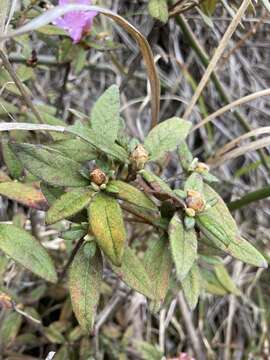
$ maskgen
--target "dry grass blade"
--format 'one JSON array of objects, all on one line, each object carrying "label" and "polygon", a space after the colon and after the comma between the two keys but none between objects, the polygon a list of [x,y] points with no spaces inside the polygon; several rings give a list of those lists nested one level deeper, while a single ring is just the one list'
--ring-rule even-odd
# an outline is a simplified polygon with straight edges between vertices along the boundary
[{"label": "dry grass blade", "polygon": [[236,146],[242,141],[248,138],[252,138],[252,137],[264,134],[270,134],[270,126],[265,126],[267,127],[261,127],[253,130],[236,138],[235,139],[228,143],[216,152],[216,156],[221,156],[232,149]]},{"label": "dry grass blade", "polygon": [[229,41],[241,20],[241,19],[250,3],[250,0],[243,0],[242,4],[233,18],[230,24],[222,38],[203,76],[183,116],[185,119],[189,117],[201,94],[208,81],[218,62],[222,54],[227,46]]},{"label": "dry grass blade", "polygon": [[[9,4],[9,0],[1,0],[0,13],[0,34],[3,34],[5,30],[6,19],[8,14]],[[0,42],[0,50],[3,46]]]},{"label": "dry grass blade", "polygon": [[211,165],[212,168],[220,165],[227,161],[235,158],[245,154],[248,152],[263,148],[270,145],[270,136],[269,136],[262,139],[254,141],[249,144],[245,145],[226,153],[221,156],[216,156],[208,160],[207,163]]},{"label": "dry grass blade", "polygon": [[139,30],[122,17],[115,13],[107,9],[95,6],[70,4],[63,6],[57,6],[47,11],[20,28],[10,33],[0,37],[0,41],[9,38],[24,34],[37,29],[45,25],[50,23],[57,18],[71,11],[95,11],[104,15],[112,19],[132,36],[136,41],[139,47],[146,65],[149,80],[152,94],[151,98],[152,118],[152,128],[157,124],[159,115],[160,97],[160,86],[159,79],[155,65],[152,51],[146,39]]},{"label": "dry grass blade", "polygon": [[258,98],[265,96],[269,96],[270,94],[270,88],[267,89],[259,91],[241,98],[236,100],[233,102],[219,109],[215,112],[205,118],[192,128],[191,132],[192,132],[196,130],[204,125],[209,122],[212,121],[219,116],[220,116],[226,112],[233,109],[234,108],[242,105]]}]

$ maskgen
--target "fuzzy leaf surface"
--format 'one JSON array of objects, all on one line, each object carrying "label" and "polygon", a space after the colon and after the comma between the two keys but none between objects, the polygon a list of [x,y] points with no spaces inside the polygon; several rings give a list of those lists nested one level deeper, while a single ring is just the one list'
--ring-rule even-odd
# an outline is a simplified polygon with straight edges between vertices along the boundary
[{"label": "fuzzy leaf surface", "polygon": [[163,156],[167,152],[175,150],[178,145],[186,138],[191,127],[191,123],[187,121],[177,117],[173,117],[161,123],[153,128],[149,133],[145,140],[145,147],[149,153],[151,160],[156,160]]},{"label": "fuzzy leaf surface", "polygon": [[181,284],[182,284],[183,291],[188,304],[192,311],[196,306],[197,305],[200,293],[201,281],[201,279],[198,266],[195,262],[187,275],[184,279]]},{"label": "fuzzy leaf surface", "polygon": [[95,191],[88,189],[83,188],[81,189],[75,189],[68,192],[64,194],[58,199],[54,203],[50,208],[46,216],[46,221],[48,224],[52,224],[64,219],[68,218],[74,215],[79,212],[89,204]]},{"label": "fuzzy leaf surface", "polygon": [[91,112],[90,121],[91,127],[96,135],[104,140],[109,143],[114,143],[117,137],[118,132],[120,123],[119,119],[120,113],[120,100],[119,89],[116,85],[112,85],[101,95],[94,105]]},{"label": "fuzzy leaf surface", "polygon": [[132,204],[146,209],[152,211],[158,211],[158,209],[154,202],[141,191],[136,188],[133,186],[125,182],[118,180],[111,180],[107,186],[107,192],[108,190],[109,192],[111,187],[116,193],[116,197],[120,199],[128,202]]},{"label": "fuzzy leaf surface", "polygon": [[52,185],[66,187],[64,186],[79,187],[89,184],[85,178],[83,178],[79,172],[81,167],[79,163],[72,160],[64,156],[58,151],[47,146],[22,143],[23,144],[12,144],[12,148],[17,154],[22,163],[29,172],[44,181]]},{"label": "fuzzy leaf surface", "polygon": [[10,182],[6,182],[0,183],[0,195],[1,195],[18,202],[28,207],[33,208],[40,210],[48,210],[48,204],[46,200],[41,191],[33,186],[25,184],[18,182],[14,182],[8,181]]},{"label": "fuzzy leaf surface", "polygon": [[182,281],[186,277],[190,270],[197,256],[197,238],[196,233],[194,229],[186,230],[177,212],[173,217],[170,223],[169,228],[169,234],[170,244],[172,256],[176,269],[176,273],[179,280]]},{"label": "fuzzy leaf surface", "polygon": [[121,279],[124,282],[131,288],[140,293],[153,300],[155,300],[155,290],[152,283],[151,279],[148,274],[145,267],[140,259],[136,256],[135,251],[126,246],[124,253],[121,267],[117,267],[112,265],[114,271]]},{"label": "fuzzy leaf surface", "polygon": [[26,231],[13,225],[9,224],[0,224],[0,249],[7,255],[30,271],[50,282],[56,283],[57,279],[57,275],[52,261],[50,257],[43,246],[31,235]]},{"label": "fuzzy leaf surface", "polygon": [[68,284],[71,297],[72,307],[78,321],[84,332],[89,333],[92,329],[94,324],[95,316],[100,296],[100,291],[102,280],[102,268],[103,270],[102,258],[100,250],[97,248],[94,256],[88,248],[93,244],[87,242],[82,245],[76,254],[72,263],[69,274],[69,279]]},{"label": "fuzzy leaf surface", "polygon": [[114,265],[119,266],[121,265],[126,237],[126,233],[121,209],[116,199],[113,198],[105,194],[99,193],[94,198],[89,207],[89,220],[92,231],[96,238],[98,244],[105,254],[111,261]]}]

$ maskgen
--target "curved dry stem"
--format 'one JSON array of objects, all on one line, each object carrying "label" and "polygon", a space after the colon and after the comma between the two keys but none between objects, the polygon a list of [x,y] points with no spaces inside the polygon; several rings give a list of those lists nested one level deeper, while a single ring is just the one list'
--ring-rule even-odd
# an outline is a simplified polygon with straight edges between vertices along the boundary
[{"label": "curved dry stem", "polygon": [[102,14],[112,19],[132,36],[138,44],[146,66],[152,94],[151,98],[152,120],[152,128],[157,124],[159,116],[160,98],[160,86],[159,79],[155,65],[152,51],[148,42],[142,33],[121,16],[109,10],[96,6],[84,5],[68,4],[70,5],[57,6],[47,11],[43,14],[34,19],[25,25],[16,30],[1,37],[0,36],[0,41],[30,32],[50,23],[56,19],[71,11],[94,11]]}]

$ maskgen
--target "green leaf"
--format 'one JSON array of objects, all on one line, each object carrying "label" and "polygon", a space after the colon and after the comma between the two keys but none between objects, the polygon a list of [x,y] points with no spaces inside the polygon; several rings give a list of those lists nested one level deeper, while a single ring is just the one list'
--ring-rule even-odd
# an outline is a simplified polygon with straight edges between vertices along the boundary
[{"label": "green leaf", "polygon": [[0,195],[1,195],[18,202],[28,207],[33,208],[40,210],[48,210],[48,204],[46,200],[41,191],[36,188],[32,186],[17,182],[13,182],[9,181],[9,182],[0,183]]},{"label": "green leaf", "polygon": [[223,264],[218,264],[220,265],[215,266],[214,270],[217,277],[217,278],[224,288],[229,292],[236,295],[240,295],[241,293],[239,289],[236,286],[229,274],[227,270],[224,266]]},{"label": "green leaf", "polygon": [[135,344],[136,349],[139,353],[141,356],[143,360],[158,360],[162,359],[164,354],[163,353],[157,346],[152,345],[149,343],[145,341],[136,341]]},{"label": "green leaf", "polygon": [[21,163],[16,155],[12,150],[9,144],[9,142],[3,139],[2,142],[2,149],[4,161],[12,178],[18,179],[21,175],[23,170],[23,167]]},{"label": "green leaf", "polygon": [[87,180],[81,176],[79,172],[81,168],[80,164],[64,156],[58,151],[46,146],[29,144],[24,143],[22,144],[12,144],[12,148],[17,154],[22,163],[30,173],[36,176],[40,179],[52,185],[66,187],[64,186],[79,187],[90,184]]},{"label": "green leaf", "polygon": [[148,9],[151,16],[155,18],[164,23],[166,23],[168,20],[169,14],[168,9],[167,0],[150,0],[148,5]]},{"label": "green leaf", "polygon": [[169,234],[170,244],[172,255],[176,268],[177,277],[181,281],[186,277],[195,261],[197,256],[197,238],[196,233],[194,229],[186,230],[177,212],[172,219],[169,226]]},{"label": "green leaf", "polygon": [[6,313],[2,315],[0,333],[1,345],[5,347],[8,347],[15,339],[19,331],[22,324],[23,320],[21,315],[15,312],[6,312]]},{"label": "green leaf", "polygon": [[74,134],[79,136],[88,143],[90,144],[101,152],[124,163],[128,162],[128,154],[123,148],[118,145],[113,143],[113,144],[107,142],[101,137],[96,135],[93,130],[77,121],[75,125],[67,127],[67,132]]},{"label": "green leaf", "polygon": [[206,291],[207,292],[211,294],[216,295],[222,296],[227,294],[228,292],[222,285],[219,281],[214,273],[209,270],[203,269],[201,270],[201,274],[203,282],[203,287]]},{"label": "green leaf", "polygon": [[121,265],[126,237],[126,233],[121,208],[115,199],[107,195],[100,193],[98,193],[94,198],[89,207],[89,220],[92,231],[96,238],[98,244],[105,254],[111,261],[114,265],[119,266]]},{"label": "green leaf", "polygon": [[118,180],[113,180],[108,183],[106,189],[109,193],[112,188],[112,192],[117,194],[115,195],[120,199],[128,202],[132,204],[146,209],[152,211],[158,211],[158,209],[154,202],[141,191],[136,188],[133,186],[125,182]]},{"label": "green leaf", "polygon": [[9,224],[0,224],[0,248],[3,252],[14,260],[19,263],[27,269],[50,282],[57,283],[57,275],[52,261],[50,257],[44,248],[36,239],[23,229],[18,228],[13,225]]},{"label": "green leaf", "polygon": [[79,212],[89,204],[92,198],[95,193],[93,190],[83,188],[81,189],[75,189],[68,192],[64,194],[58,199],[55,202],[50,208],[46,216],[46,220],[47,224],[52,224],[64,219],[68,218],[74,215]]},{"label": "green leaf", "polygon": [[155,239],[153,244],[147,250],[144,257],[143,262],[147,273],[150,278],[155,296],[154,308],[159,309],[160,305],[164,302],[169,286],[169,281],[172,268],[172,260],[167,239],[163,238],[157,240]]},{"label": "green leaf", "polygon": [[179,143],[178,152],[182,168],[186,171],[189,171],[190,166],[193,160],[193,156],[189,149],[187,144],[186,141],[182,141]]},{"label": "green leaf", "polygon": [[77,162],[85,162],[91,160],[93,160],[97,158],[96,150],[89,144],[82,140],[78,139],[69,139],[65,140],[61,140],[56,142],[52,145],[50,147],[60,152],[65,156]]},{"label": "green leaf", "polygon": [[171,197],[175,197],[175,194],[173,190],[168,186],[166,182],[164,182],[161,178],[150,171],[145,169],[140,171],[139,172],[139,173],[148,184],[154,191],[159,192],[162,194],[169,196],[167,197],[173,196]]},{"label": "green leaf", "polygon": [[48,184],[42,181],[41,180],[40,186],[41,190],[47,201],[49,205],[49,206],[53,205],[56,200],[61,196],[64,194],[64,189],[61,187],[55,187]]},{"label": "green leaf", "polygon": [[100,292],[102,280],[102,271],[103,267],[102,262],[102,257],[99,249],[97,247],[94,257],[92,252],[88,250],[93,245],[88,242],[84,243],[76,254],[72,263],[69,274],[69,282],[68,282],[73,310],[80,325],[85,332],[89,334],[93,327],[97,308],[100,296]]},{"label": "green leaf", "polygon": [[217,248],[242,261],[255,266],[266,268],[268,265],[266,261],[259,251],[247,241],[240,236],[237,226],[226,205],[220,196],[208,185],[204,183],[204,195],[207,202],[214,199],[218,200],[216,204],[205,212],[196,216],[196,222],[202,232],[213,245]]},{"label": "green leaf", "polygon": [[204,192],[203,191],[203,180],[201,175],[195,172],[193,172],[187,179],[185,183],[184,188],[185,191],[192,190],[196,191],[200,193]]},{"label": "green leaf", "polygon": [[117,267],[113,265],[111,266],[114,271],[121,279],[124,282],[131,288],[149,298],[155,300],[155,289],[153,288],[153,284],[143,264],[136,255],[134,251],[128,247],[126,247],[124,253],[121,267]]},{"label": "green leaf", "polygon": [[120,98],[119,89],[116,85],[112,85],[103,93],[95,103],[91,112],[90,121],[91,127],[96,135],[101,138],[105,141],[109,143],[114,143],[117,137],[118,132],[120,123],[119,119],[120,115]]},{"label": "green leaf", "polygon": [[43,34],[52,36],[55,35],[67,35],[67,32],[64,30],[56,26],[52,25],[46,25],[37,29],[38,32]]},{"label": "green leaf", "polygon": [[163,156],[166,152],[175,150],[177,146],[182,141],[186,138],[191,127],[191,123],[187,121],[177,117],[173,117],[161,123],[152,129],[145,140],[145,147],[150,155],[150,160],[156,160]]},{"label": "green leaf", "polygon": [[200,289],[201,279],[198,266],[195,262],[187,275],[184,279],[181,284],[182,284],[183,291],[188,304],[192,311],[196,306],[197,305],[200,293]]}]

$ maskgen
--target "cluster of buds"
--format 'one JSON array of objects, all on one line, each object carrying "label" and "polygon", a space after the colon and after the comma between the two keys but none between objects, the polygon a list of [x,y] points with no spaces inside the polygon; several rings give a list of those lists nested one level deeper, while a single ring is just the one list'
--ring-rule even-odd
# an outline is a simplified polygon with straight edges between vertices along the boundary
[{"label": "cluster of buds", "polygon": [[194,217],[196,214],[205,210],[206,203],[205,200],[200,192],[193,190],[189,190],[187,191],[186,206],[187,206],[185,210],[186,214],[190,217]]},{"label": "cluster of buds", "polygon": [[92,188],[96,191],[103,190],[106,188],[106,184],[108,183],[108,177],[101,169],[97,168],[90,172],[90,176],[91,184]]},{"label": "cluster of buds", "polygon": [[141,170],[144,168],[145,164],[148,160],[149,155],[147,151],[142,144],[138,144],[132,152],[130,158],[133,168],[137,170]]}]

